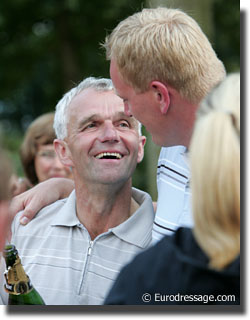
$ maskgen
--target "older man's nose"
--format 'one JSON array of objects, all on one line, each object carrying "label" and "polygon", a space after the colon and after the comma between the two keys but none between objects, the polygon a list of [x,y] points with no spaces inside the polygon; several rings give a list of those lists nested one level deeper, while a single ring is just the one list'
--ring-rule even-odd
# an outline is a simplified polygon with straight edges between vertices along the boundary
[{"label": "older man's nose", "polygon": [[109,123],[104,125],[103,129],[100,134],[100,140],[103,142],[109,141],[114,142],[118,142],[119,140],[119,136],[117,130],[114,126],[113,124]]}]

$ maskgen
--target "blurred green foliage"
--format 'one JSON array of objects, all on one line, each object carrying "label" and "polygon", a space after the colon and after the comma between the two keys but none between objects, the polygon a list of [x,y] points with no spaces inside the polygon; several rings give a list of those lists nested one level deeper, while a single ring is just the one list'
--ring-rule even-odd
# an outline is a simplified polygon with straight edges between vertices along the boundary
[{"label": "blurred green foliage", "polygon": [[10,128],[7,121],[11,120],[11,129],[14,126],[23,131],[29,122],[42,113],[52,110],[58,100],[67,90],[87,76],[109,76],[109,67],[105,59],[104,52],[100,50],[100,44],[104,39],[106,34],[112,30],[119,21],[140,8],[141,0],[123,0],[115,1],[109,0],[99,1],[61,0],[63,1],[47,0],[40,1],[32,0],[1,0],[0,5],[0,42],[1,48],[0,55],[1,61],[0,86],[1,118],[6,120],[4,124],[6,129]]},{"label": "blurred green foliage", "polygon": [[[53,110],[57,102],[66,91],[87,76],[109,77],[109,64],[106,60],[104,51],[100,48],[100,44],[108,33],[116,26],[119,21],[146,6],[148,2],[140,0],[121,0],[117,1],[109,0],[102,1],[98,0],[85,1],[81,0],[45,0],[41,1],[31,0],[0,0],[0,59],[1,63],[0,82],[0,126],[2,130],[2,143],[11,155],[17,174],[22,175],[22,171],[19,159],[18,150],[25,130],[31,121],[41,114]],[[240,52],[240,17],[239,2],[234,0],[206,0],[213,2],[212,9],[214,36],[211,40],[214,48],[225,65],[228,72],[239,70]],[[156,172],[156,165],[153,169],[151,163],[146,156],[143,163],[138,166],[134,179],[134,185],[151,193],[156,201],[156,196],[150,185],[154,188],[155,184],[149,176],[149,170]],[[153,154],[157,157],[158,150],[149,150],[146,145],[147,154]],[[191,0],[186,5],[191,4]]]},{"label": "blurred green foliage", "polygon": [[228,72],[239,72],[240,68],[240,1],[234,0],[215,0],[213,7],[213,13],[214,31],[215,29],[213,42],[217,53],[219,57],[223,62]]}]

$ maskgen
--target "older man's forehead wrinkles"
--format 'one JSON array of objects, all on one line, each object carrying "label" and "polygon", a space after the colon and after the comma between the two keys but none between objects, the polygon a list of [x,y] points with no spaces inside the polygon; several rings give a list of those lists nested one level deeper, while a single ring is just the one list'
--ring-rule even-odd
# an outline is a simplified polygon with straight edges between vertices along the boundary
[{"label": "older man's forehead wrinkles", "polygon": [[77,126],[79,128],[83,127],[86,124],[92,121],[98,120],[97,119],[97,114],[94,114],[90,115],[81,119],[79,119]]},{"label": "older man's forehead wrinkles", "polygon": [[132,127],[137,128],[138,126],[138,122],[134,117],[130,117],[126,115],[125,114],[123,111],[120,111],[110,110],[115,108],[110,107],[105,110],[105,111],[101,113],[97,113],[91,114],[90,115],[79,120],[77,127],[80,128],[84,126],[86,124],[92,121],[109,120],[115,121],[124,120],[128,121],[131,125]]},{"label": "older man's forehead wrinkles", "polygon": [[138,121],[132,116],[133,117],[128,116],[122,111],[118,112],[116,112],[116,114],[114,116],[115,119],[120,120],[126,120],[130,123],[135,127],[139,126],[138,125]]}]

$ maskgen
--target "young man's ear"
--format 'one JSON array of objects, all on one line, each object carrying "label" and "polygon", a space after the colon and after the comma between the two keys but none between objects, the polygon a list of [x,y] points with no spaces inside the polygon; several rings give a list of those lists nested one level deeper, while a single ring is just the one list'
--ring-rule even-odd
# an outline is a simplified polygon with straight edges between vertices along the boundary
[{"label": "young man's ear", "polygon": [[158,103],[159,103],[160,110],[162,114],[166,114],[169,108],[170,104],[170,97],[168,89],[166,85],[159,81],[152,81],[150,85],[150,86],[154,92]]},{"label": "young man's ear", "polygon": [[72,167],[73,165],[73,163],[71,159],[71,154],[67,144],[64,140],[56,139],[55,139],[53,143],[54,145],[55,150],[60,160],[65,166]]},{"label": "young man's ear", "polygon": [[137,163],[139,163],[143,160],[144,154],[144,148],[146,141],[146,137],[144,136],[140,136],[139,139],[139,146],[137,159]]}]

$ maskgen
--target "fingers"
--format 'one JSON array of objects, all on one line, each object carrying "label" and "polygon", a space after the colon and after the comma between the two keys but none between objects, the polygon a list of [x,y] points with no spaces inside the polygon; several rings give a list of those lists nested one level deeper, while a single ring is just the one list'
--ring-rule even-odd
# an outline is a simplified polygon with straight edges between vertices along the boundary
[{"label": "fingers", "polygon": [[15,215],[19,212],[23,210],[23,212],[20,218],[20,223],[24,225],[28,223],[29,221],[33,219],[37,212],[43,207],[43,203],[41,200],[41,195],[39,191],[37,193],[36,187],[33,188],[19,195],[14,197],[11,202],[10,208],[11,216],[14,218]]},{"label": "fingers", "polygon": [[[35,216],[41,208],[40,207],[39,202],[37,205],[37,202],[33,201],[31,201],[24,209],[24,210],[19,220],[22,225],[25,225],[29,223]],[[34,204],[36,205],[33,205]]]},{"label": "fingers", "polygon": [[24,208],[23,212],[19,220],[22,225],[25,225],[29,223],[36,215],[44,205],[40,198],[36,197],[36,195],[33,195],[33,196],[29,202]]},{"label": "fingers", "polygon": [[29,223],[30,221],[30,220],[27,216],[23,215],[22,215],[20,219],[20,223],[23,225],[25,225]]}]

